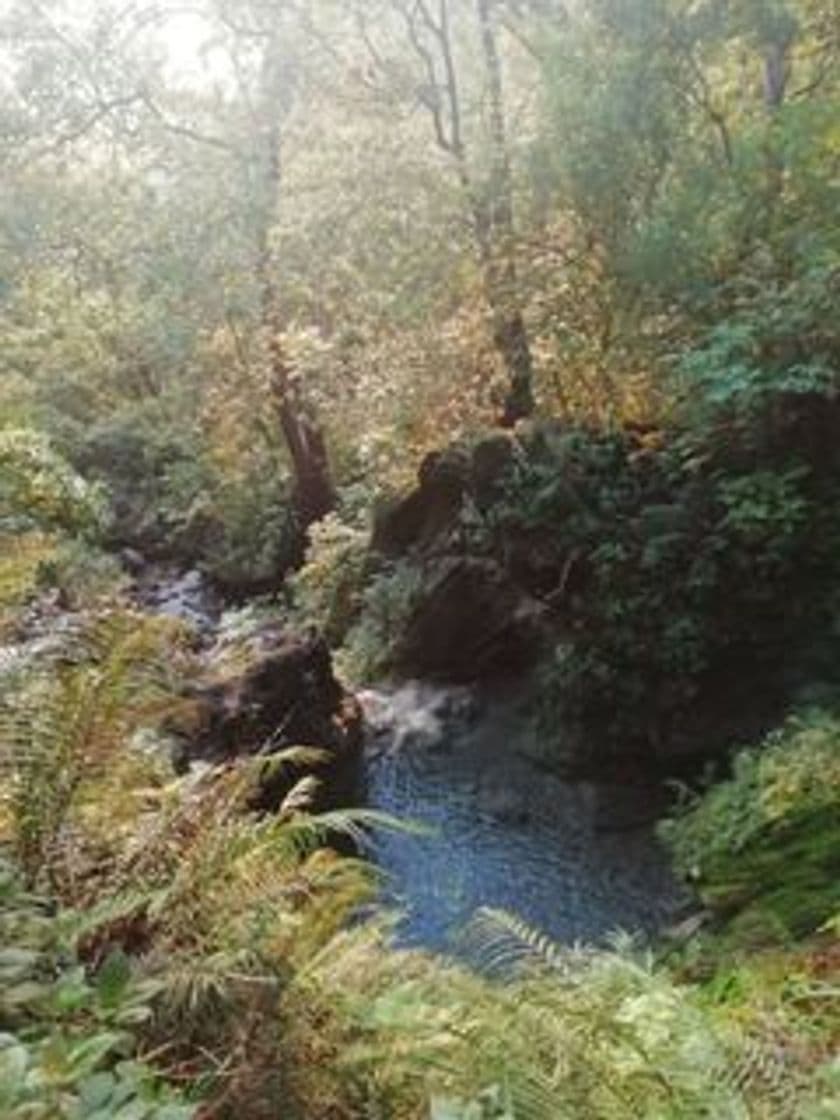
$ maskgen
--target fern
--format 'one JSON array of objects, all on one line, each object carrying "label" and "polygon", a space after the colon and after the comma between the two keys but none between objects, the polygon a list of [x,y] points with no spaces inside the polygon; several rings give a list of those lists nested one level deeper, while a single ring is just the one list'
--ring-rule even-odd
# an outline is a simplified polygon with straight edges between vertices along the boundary
[{"label": "fern", "polygon": [[585,959],[585,951],[560,946],[545,934],[508,912],[491,908],[482,908],[468,925],[462,937],[462,945],[468,956],[489,971],[503,973],[524,963],[540,965],[561,973],[566,972]]},{"label": "fern", "polygon": [[33,883],[46,871],[57,890],[59,881],[50,869],[60,857],[60,841],[64,835],[72,841],[70,822],[85,807],[86,795],[129,761],[140,762],[126,750],[132,734],[141,726],[159,719],[174,703],[164,656],[178,635],[168,623],[129,613],[113,613],[66,631],[61,642],[45,653],[24,677],[15,693],[0,696],[0,775],[3,779],[2,806],[11,823],[13,842],[29,881]]}]

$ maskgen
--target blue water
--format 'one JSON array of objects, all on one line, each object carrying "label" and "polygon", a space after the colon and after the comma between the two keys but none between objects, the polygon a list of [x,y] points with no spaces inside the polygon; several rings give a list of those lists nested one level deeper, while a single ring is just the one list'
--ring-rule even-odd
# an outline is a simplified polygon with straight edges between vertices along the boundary
[{"label": "blue water", "polygon": [[466,715],[441,692],[415,686],[390,697],[375,698],[374,729],[365,764],[367,804],[402,819],[421,822],[431,830],[429,836],[384,832],[375,840],[375,858],[385,876],[384,897],[404,913],[398,932],[403,943],[450,950],[478,908],[505,908],[561,943],[602,942],[617,930],[649,934],[668,921],[685,897],[654,834],[653,820],[663,804],[662,791],[650,786],[618,787],[566,782],[520,753],[529,732],[524,722],[506,718],[492,708]]}]

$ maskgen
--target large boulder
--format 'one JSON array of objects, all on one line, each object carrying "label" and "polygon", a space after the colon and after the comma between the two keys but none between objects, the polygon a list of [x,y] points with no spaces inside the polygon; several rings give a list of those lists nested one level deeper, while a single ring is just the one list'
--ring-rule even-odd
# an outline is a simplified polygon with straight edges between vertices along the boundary
[{"label": "large boulder", "polygon": [[300,777],[312,774],[321,781],[316,807],[321,808],[347,801],[351,795],[363,733],[361,707],[341,686],[333,674],[330,652],[323,638],[313,631],[301,635],[269,625],[243,641],[205,655],[209,670],[189,689],[189,717],[173,730],[178,740],[177,760],[184,768],[197,759],[216,763],[245,754],[267,754],[289,747],[311,747],[323,752],[322,761],[276,771],[268,768],[262,799],[266,804],[277,805]]},{"label": "large boulder", "polygon": [[452,683],[469,683],[519,671],[532,660],[540,642],[542,615],[540,605],[513,585],[494,561],[475,557],[445,556],[435,562],[421,598],[397,644],[394,661],[398,674]]},{"label": "large boulder", "polygon": [[451,683],[469,683],[521,670],[532,661],[541,641],[543,613],[537,601],[512,580],[506,564],[475,551],[470,535],[478,518],[499,500],[515,459],[516,445],[510,436],[495,432],[472,444],[460,443],[427,455],[420,466],[416,488],[396,504],[380,510],[375,521],[371,552],[388,560],[407,560],[423,572],[422,590],[394,649],[393,668],[398,675]]},{"label": "large boulder", "polygon": [[419,466],[417,487],[404,498],[379,510],[375,520],[372,542],[373,551],[387,557],[403,556],[412,552],[441,552],[451,544],[467,499],[483,510],[499,497],[500,488],[513,460],[514,446],[509,435],[494,433],[470,446],[455,444],[442,451],[429,453]]}]

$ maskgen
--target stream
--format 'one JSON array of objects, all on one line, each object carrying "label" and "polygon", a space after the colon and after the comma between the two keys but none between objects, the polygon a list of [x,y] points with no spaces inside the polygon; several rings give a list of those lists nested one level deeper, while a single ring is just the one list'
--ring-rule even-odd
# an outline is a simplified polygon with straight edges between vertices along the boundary
[{"label": "stream", "polygon": [[[654,833],[654,822],[668,804],[662,787],[565,781],[539,763],[539,742],[531,721],[519,711],[515,696],[483,696],[471,690],[412,683],[361,694],[368,730],[360,777],[361,797],[366,806],[425,827],[425,833],[383,830],[374,838],[372,856],[383,872],[383,901],[402,913],[397,932],[402,943],[456,952],[458,936],[479,908],[503,908],[561,943],[602,942],[617,930],[650,935],[669,922],[687,900]],[[144,609],[187,619],[209,643],[218,631],[222,607],[198,574],[157,573],[138,581],[134,596]],[[73,619],[59,613],[36,621],[25,644],[0,650],[0,673],[12,671],[20,660],[38,657]]]}]

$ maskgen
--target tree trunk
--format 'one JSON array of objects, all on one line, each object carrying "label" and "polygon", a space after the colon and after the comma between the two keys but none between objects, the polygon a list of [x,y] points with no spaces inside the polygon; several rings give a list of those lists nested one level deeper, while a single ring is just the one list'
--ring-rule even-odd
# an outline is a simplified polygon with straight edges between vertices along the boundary
[{"label": "tree trunk", "polygon": [[508,387],[499,423],[510,428],[519,420],[532,415],[535,405],[533,390],[533,362],[519,294],[519,284],[514,251],[513,188],[504,114],[502,70],[491,10],[491,0],[477,0],[477,11],[489,96],[491,170],[486,201],[474,206],[479,247],[483,267],[486,293],[493,317],[494,342],[504,362],[508,378]]},{"label": "tree trunk", "polygon": [[276,285],[270,233],[282,183],[281,136],[281,118],[284,111],[283,66],[276,42],[267,44],[263,72],[263,114],[260,158],[263,165],[259,188],[262,192],[258,245],[257,271],[260,289],[262,327],[266,344],[270,390],[274,411],[291,460],[294,483],[294,499],[297,516],[303,532],[333,509],[336,501],[325,437],[312,409],[304,400],[295,372],[282,344],[283,318],[280,298]]}]

